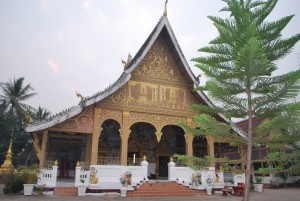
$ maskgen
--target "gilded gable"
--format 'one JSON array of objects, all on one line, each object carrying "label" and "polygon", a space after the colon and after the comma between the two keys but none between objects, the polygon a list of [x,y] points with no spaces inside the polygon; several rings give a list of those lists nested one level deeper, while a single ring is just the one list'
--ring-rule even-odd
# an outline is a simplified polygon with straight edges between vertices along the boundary
[{"label": "gilded gable", "polygon": [[166,43],[163,39],[162,37],[158,37],[157,39],[137,68],[132,73],[133,77],[144,77],[149,78],[169,81],[176,82],[185,82],[181,75],[176,63],[175,64],[174,58],[169,49]]}]

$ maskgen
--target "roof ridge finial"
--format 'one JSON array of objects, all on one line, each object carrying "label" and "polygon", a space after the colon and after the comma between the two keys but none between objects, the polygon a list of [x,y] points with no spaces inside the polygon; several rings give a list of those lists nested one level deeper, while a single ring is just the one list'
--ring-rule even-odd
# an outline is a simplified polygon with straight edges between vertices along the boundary
[{"label": "roof ridge finial", "polygon": [[163,11],[163,16],[166,16],[167,18],[167,6],[168,0],[165,1],[164,13]]}]

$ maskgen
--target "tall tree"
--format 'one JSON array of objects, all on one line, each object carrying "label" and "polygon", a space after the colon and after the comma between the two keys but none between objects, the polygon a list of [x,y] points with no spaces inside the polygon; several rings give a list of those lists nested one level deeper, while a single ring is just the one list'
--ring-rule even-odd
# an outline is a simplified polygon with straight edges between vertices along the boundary
[{"label": "tall tree", "polygon": [[260,124],[256,130],[257,135],[269,139],[262,142],[260,140],[260,145],[264,145],[268,147],[270,152],[267,156],[265,160],[270,164],[270,167],[258,169],[260,173],[267,173],[274,172],[272,173],[290,174],[299,175],[300,171],[300,106],[300,102],[289,104],[289,106],[284,111],[274,118],[265,120],[262,124]]},{"label": "tall tree", "polygon": [[[33,146],[29,143],[31,140],[31,136],[24,132],[24,126],[27,121],[26,117],[28,118],[29,115],[35,111],[35,109],[23,102],[36,95],[36,93],[30,93],[33,89],[30,84],[24,85],[24,79],[22,76],[21,78],[10,80],[7,82],[1,82],[0,85],[1,92],[0,97],[0,107],[3,112],[6,123],[3,127],[5,132],[1,135],[8,137],[8,139],[4,139],[4,143],[8,141],[12,137],[13,142],[13,146],[12,150],[13,154],[13,160],[14,164],[18,163],[22,163],[24,162],[19,160],[21,155],[24,155],[24,150],[28,148],[28,146]],[[6,143],[4,146],[8,144]]]},{"label": "tall tree", "polygon": [[283,75],[273,76],[274,72],[277,68],[275,64],[276,61],[285,57],[300,38],[299,34],[293,36],[289,38],[283,39],[281,33],[294,15],[287,16],[271,23],[265,20],[275,7],[277,0],[269,0],[265,1],[257,0],[223,0],[228,4],[221,11],[230,12],[230,17],[223,19],[219,17],[209,16],[217,29],[219,34],[216,38],[212,40],[208,46],[198,50],[209,54],[209,56],[194,58],[197,67],[205,73],[209,80],[202,86],[196,89],[207,91],[209,95],[215,102],[215,106],[198,105],[194,107],[204,113],[193,118],[198,122],[199,128],[195,133],[199,135],[210,135],[214,137],[226,136],[230,133],[230,129],[224,124],[218,122],[211,115],[218,113],[223,115],[228,118],[248,118],[248,129],[243,138],[237,138],[238,143],[244,143],[247,147],[246,172],[246,187],[244,195],[244,201],[249,200],[250,182],[252,166],[253,126],[252,121],[253,117],[271,118],[280,114],[283,109],[287,106],[289,99],[295,97],[299,92],[300,69]]}]

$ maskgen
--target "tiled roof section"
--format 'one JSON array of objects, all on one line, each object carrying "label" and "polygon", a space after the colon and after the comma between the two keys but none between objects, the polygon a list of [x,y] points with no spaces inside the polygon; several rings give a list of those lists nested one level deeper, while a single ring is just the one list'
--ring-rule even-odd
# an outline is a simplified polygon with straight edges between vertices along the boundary
[{"label": "tiled roof section", "polygon": [[[236,123],[237,126],[245,132],[247,132],[248,128],[248,119],[246,120],[244,120]],[[257,118],[253,118],[252,121],[253,128],[255,128],[264,121],[262,120],[264,119]]]}]

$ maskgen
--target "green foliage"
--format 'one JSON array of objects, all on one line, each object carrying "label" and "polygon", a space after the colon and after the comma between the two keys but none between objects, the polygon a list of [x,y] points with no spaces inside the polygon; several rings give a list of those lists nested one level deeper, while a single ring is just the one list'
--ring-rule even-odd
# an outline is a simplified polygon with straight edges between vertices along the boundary
[{"label": "green foliage", "polygon": [[3,183],[5,188],[11,188],[14,180],[16,176],[16,175],[13,169],[9,171],[4,171],[2,174],[2,183]]},{"label": "green foliage", "polygon": [[46,109],[39,106],[37,110],[33,116],[33,119],[39,121],[47,119],[50,115],[51,113]]},{"label": "green foliage", "polygon": [[263,178],[261,177],[255,177],[255,183],[257,184],[261,184],[263,180]]},{"label": "green foliage", "polygon": [[13,179],[12,187],[12,191],[13,193],[17,193],[23,190],[24,189],[23,185],[25,182],[25,178],[21,176],[16,176],[14,180]]},{"label": "green foliage", "polygon": [[[225,0],[227,6],[220,11],[229,12],[230,17],[223,19],[219,17],[209,16],[217,29],[219,34],[216,38],[212,40],[208,46],[199,49],[200,52],[208,53],[209,55],[192,59],[199,69],[204,72],[208,80],[205,85],[197,88],[199,90],[206,90],[209,96],[215,104],[194,106],[194,108],[201,110],[201,115],[195,115],[194,119],[198,124],[198,128],[191,134],[198,135],[207,135],[217,138],[225,139],[237,144],[243,144],[247,146],[247,160],[245,201],[249,199],[250,180],[252,157],[252,146],[257,145],[267,145],[276,150],[278,145],[282,149],[283,143],[277,143],[282,140],[286,142],[296,136],[292,135],[290,127],[285,129],[280,126],[270,135],[270,128],[266,125],[258,135],[254,137],[252,122],[253,117],[258,117],[271,119],[286,113],[282,111],[289,107],[291,98],[295,98],[299,93],[300,69],[283,75],[274,76],[274,72],[277,68],[276,63],[278,60],[283,58],[290,52],[292,47],[300,40],[300,33],[288,38],[282,38],[281,32],[291,20],[293,16],[284,17],[274,22],[265,21],[276,5],[277,0],[267,0],[263,1],[257,0]],[[220,118],[215,117],[221,114],[225,118],[247,118],[249,127],[244,139],[238,138],[234,139],[231,129],[224,122],[220,123]],[[288,162],[283,159],[284,163]]]},{"label": "green foliage", "polygon": [[46,185],[44,184],[40,185],[35,185],[33,191],[37,192],[38,195],[42,195],[45,190]]},{"label": "green foliage", "polygon": [[[36,95],[36,93],[30,93],[33,89],[30,84],[24,85],[24,79],[22,76],[21,78],[10,80],[7,82],[1,82],[0,85],[0,147],[0,163],[2,164],[5,159],[5,157],[8,147],[9,142],[11,138],[13,143],[12,150],[12,161],[15,166],[22,164],[30,164],[36,162],[37,158],[31,142],[32,142],[32,136],[25,132],[24,127],[29,122],[31,117],[35,112],[34,108],[24,103],[27,100]],[[48,110],[40,108],[46,114],[42,114],[47,116]]]},{"label": "green foliage", "polygon": [[38,175],[40,172],[39,165],[37,164],[33,164],[30,166],[20,166],[18,169],[18,170],[20,174],[24,179],[27,185],[28,184],[36,184],[38,179]]}]

